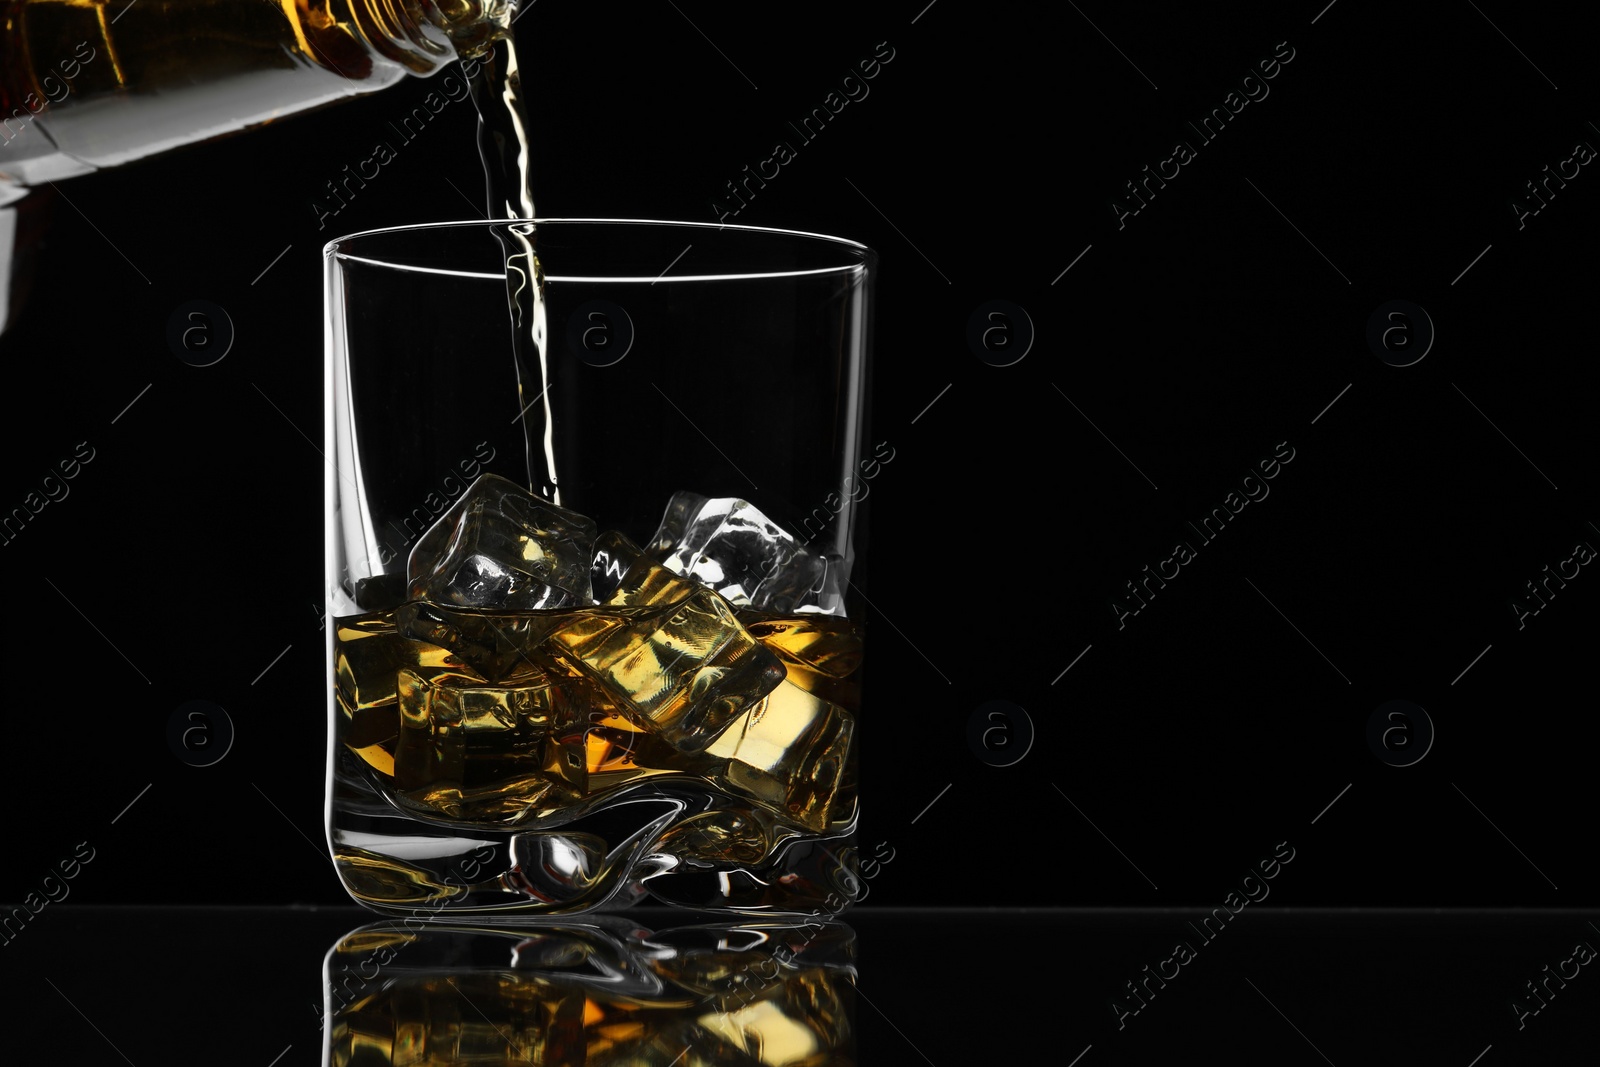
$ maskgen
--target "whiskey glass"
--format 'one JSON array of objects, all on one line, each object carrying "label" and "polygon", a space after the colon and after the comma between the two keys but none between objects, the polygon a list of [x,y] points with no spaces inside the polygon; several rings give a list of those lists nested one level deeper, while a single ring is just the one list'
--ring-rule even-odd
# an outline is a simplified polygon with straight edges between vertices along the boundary
[{"label": "whiskey glass", "polygon": [[[855,242],[814,234],[736,226],[619,220],[441,223],[358,233],[326,245],[326,535],[328,710],[327,833],[336,868],[351,897],[376,911],[458,919],[613,910],[646,900],[708,911],[836,914],[855,892],[865,502],[891,451],[868,440],[874,253]],[[505,248],[533,247],[544,301],[514,328]],[[513,328],[526,330],[539,346],[512,345]],[[512,259],[512,283],[530,282]]]}]

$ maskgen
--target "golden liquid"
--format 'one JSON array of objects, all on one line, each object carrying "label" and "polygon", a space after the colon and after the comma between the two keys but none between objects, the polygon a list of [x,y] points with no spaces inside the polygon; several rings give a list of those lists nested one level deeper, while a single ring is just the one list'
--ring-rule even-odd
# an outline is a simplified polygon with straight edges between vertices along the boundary
[{"label": "golden liquid", "polygon": [[[553,444],[547,322],[543,273],[535,250],[536,232],[533,225],[517,225],[496,229],[504,260],[514,356],[530,486],[537,495],[557,505],[562,503]],[[530,221],[535,218],[530,110],[522,85],[520,64],[515,39],[508,34],[487,52],[468,86],[479,115],[479,150],[485,173],[487,218]]]},{"label": "golden liquid", "polygon": [[[765,839],[776,822],[819,833],[853,812],[845,781],[857,709],[814,694],[820,678],[835,686],[830,695],[842,700],[860,663],[861,632],[845,620],[828,618],[829,641],[813,640],[818,616],[770,616],[746,611],[741,626],[707,589],[662,604],[521,613],[473,611],[418,604],[336,620],[337,741],[363,762],[369,777],[399,808],[485,829],[525,828],[569,806],[649,778],[671,775],[696,780],[761,810],[741,817],[750,828],[701,825],[701,839],[730,838],[724,852],[750,851],[749,833]],[[764,696],[750,696],[770,681],[769,662],[756,659],[757,648],[774,654],[785,672],[784,680]]]}]

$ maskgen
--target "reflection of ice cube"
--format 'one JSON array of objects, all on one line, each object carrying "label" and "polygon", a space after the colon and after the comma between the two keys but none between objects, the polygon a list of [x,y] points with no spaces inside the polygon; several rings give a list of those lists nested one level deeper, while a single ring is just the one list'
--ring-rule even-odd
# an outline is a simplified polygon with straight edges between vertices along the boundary
[{"label": "reflection of ice cube", "polygon": [[674,573],[693,578],[716,591],[735,606],[779,613],[806,611],[843,615],[839,568],[841,560],[812,553],[747,501],[735,498],[710,499],[684,491],[673,495],[660,525],[646,551]]},{"label": "reflection of ice cube", "polygon": [[583,605],[590,603],[589,570],[596,527],[591,519],[547,502],[513,482],[493,474],[484,474],[422,535],[409,557],[407,572],[409,597],[460,606],[526,610]]}]

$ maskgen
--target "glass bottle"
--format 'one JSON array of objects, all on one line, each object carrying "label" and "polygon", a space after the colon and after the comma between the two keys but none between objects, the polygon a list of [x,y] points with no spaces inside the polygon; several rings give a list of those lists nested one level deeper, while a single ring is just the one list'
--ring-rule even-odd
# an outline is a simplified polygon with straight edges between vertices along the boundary
[{"label": "glass bottle", "polygon": [[454,60],[477,58],[509,31],[518,0],[0,0],[0,330],[4,329],[26,287],[28,218],[20,202],[33,187],[144,158],[177,147],[227,135],[394,85],[408,76],[429,76]]},{"label": "glass bottle", "polygon": [[0,176],[14,187],[0,190],[0,204],[20,197],[27,186],[71,177],[245,129],[393,85],[409,75],[428,76],[458,58],[477,56],[508,29],[517,5],[511,0],[11,0],[0,5]]}]

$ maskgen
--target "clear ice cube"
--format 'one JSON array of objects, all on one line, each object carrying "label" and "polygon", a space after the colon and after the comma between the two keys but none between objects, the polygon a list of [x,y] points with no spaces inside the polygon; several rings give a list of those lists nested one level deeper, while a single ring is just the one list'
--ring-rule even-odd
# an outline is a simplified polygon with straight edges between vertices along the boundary
[{"label": "clear ice cube", "polygon": [[591,519],[543,500],[512,481],[493,474],[484,474],[424,533],[410,554],[407,569],[409,598],[449,605],[523,611],[590,604],[589,572],[597,527]]},{"label": "clear ice cube", "polygon": [[712,589],[735,606],[777,613],[808,612],[843,615],[840,557],[815,554],[748,502],[737,498],[711,498],[680,491],[673,496],[646,552],[675,574],[692,578]]}]

